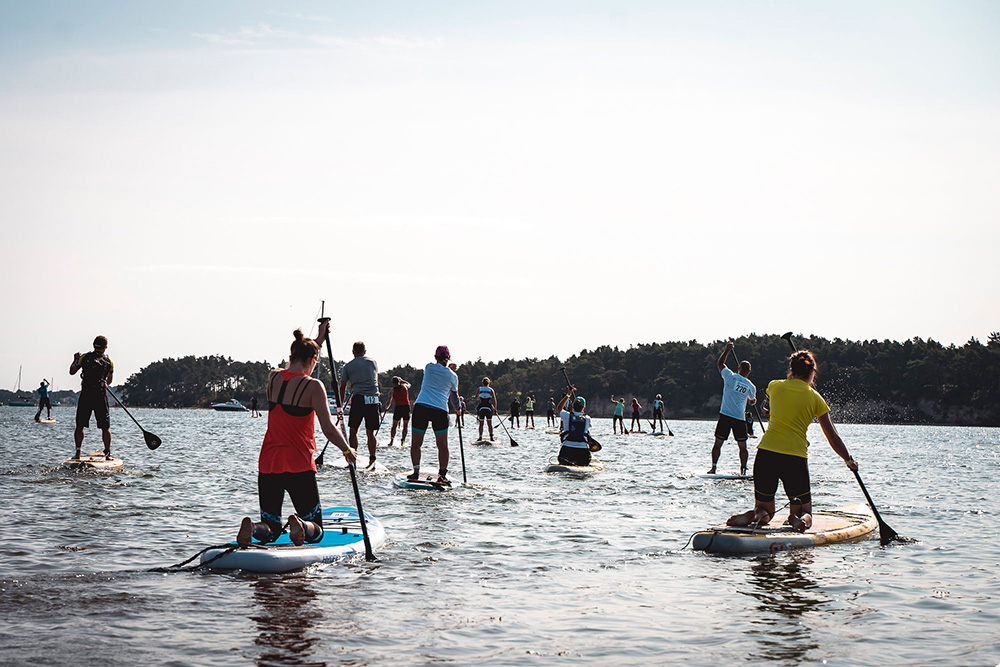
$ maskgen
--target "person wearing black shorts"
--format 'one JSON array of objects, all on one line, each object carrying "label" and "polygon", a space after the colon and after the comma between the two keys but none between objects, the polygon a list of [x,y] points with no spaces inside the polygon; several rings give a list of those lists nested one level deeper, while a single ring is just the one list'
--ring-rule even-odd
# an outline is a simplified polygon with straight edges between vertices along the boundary
[{"label": "person wearing black shorts", "polygon": [[547,427],[551,426],[552,427],[556,426],[555,409],[556,405],[554,399],[554,397],[550,397],[548,404],[546,416],[547,418]]},{"label": "person wearing black shorts", "polygon": [[491,381],[489,377],[484,377],[478,391],[479,402],[477,411],[478,415],[479,436],[479,440],[483,440],[483,435],[484,425],[488,425],[490,441],[494,439],[492,417],[496,411],[497,405],[495,392],[491,386]]},{"label": "person wearing black shorts", "polygon": [[420,478],[421,451],[423,440],[429,424],[433,430],[438,453],[438,482],[448,484],[447,469],[449,460],[448,439],[449,420],[448,411],[449,406],[459,410],[458,375],[446,365],[450,359],[450,352],[448,346],[442,345],[435,349],[435,362],[426,364],[420,391],[414,403],[412,418],[412,434],[410,453],[414,472],[406,478],[412,482]]},{"label": "person wearing black shorts", "polygon": [[717,361],[717,366],[722,377],[724,385],[723,397],[715,433],[715,441],[712,451],[712,466],[707,474],[715,474],[721,453],[722,445],[731,433],[737,442],[740,460],[740,474],[745,476],[748,462],[747,437],[747,427],[744,417],[747,405],[753,405],[756,401],[756,388],[748,379],[751,369],[749,361],[745,360],[740,363],[736,374],[726,367],[725,362],[734,345],[728,341],[724,351]]},{"label": "person wearing black shorts", "polygon": [[340,392],[342,397],[349,383],[351,387],[350,411],[348,420],[349,442],[352,449],[358,448],[358,430],[364,421],[367,438],[367,447],[369,455],[369,468],[374,468],[376,460],[376,433],[380,425],[380,413],[381,403],[379,398],[378,369],[376,362],[366,356],[366,347],[362,341],[356,341],[352,349],[354,359],[345,364],[341,375]]},{"label": "person wearing black shorts", "polygon": [[93,351],[81,354],[77,352],[69,369],[71,376],[82,370],[81,392],[77,407],[76,426],[74,433],[75,447],[75,458],[79,460],[84,436],[84,429],[89,427],[90,415],[94,415],[98,428],[101,429],[105,458],[112,458],[111,451],[110,413],[107,397],[107,386],[113,382],[114,364],[105,353],[108,345],[107,337],[97,336],[93,342]]}]

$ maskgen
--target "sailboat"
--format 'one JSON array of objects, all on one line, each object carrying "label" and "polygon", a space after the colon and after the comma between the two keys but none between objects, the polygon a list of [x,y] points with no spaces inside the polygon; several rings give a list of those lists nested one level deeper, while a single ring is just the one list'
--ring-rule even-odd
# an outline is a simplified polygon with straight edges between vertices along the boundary
[{"label": "sailboat", "polygon": [[35,405],[34,401],[30,399],[26,399],[20,396],[20,388],[22,367],[20,365],[17,383],[15,390],[15,397],[10,401],[9,405],[15,407],[34,407]]}]

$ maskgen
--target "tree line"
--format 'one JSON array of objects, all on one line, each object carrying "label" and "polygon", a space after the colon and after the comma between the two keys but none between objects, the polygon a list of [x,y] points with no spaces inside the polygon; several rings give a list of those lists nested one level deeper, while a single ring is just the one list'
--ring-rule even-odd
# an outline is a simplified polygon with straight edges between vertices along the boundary
[{"label": "tree line", "polygon": [[[1000,333],[992,333],[986,345],[973,338],[963,346],[943,345],[931,339],[855,341],[798,335],[792,337],[799,349],[810,349],[817,355],[820,372],[815,385],[835,411],[837,422],[1000,425]],[[549,397],[558,398],[566,391],[562,368],[586,400],[589,414],[609,417],[613,409],[610,396],[637,397],[645,414],[651,414],[651,400],[659,393],[665,402],[667,418],[712,418],[718,414],[722,384],[715,364],[726,342],[699,343],[692,341],[642,344],[624,349],[607,346],[583,351],[564,360],[554,357],[486,362],[479,359],[461,364],[458,369],[461,390],[470,411],[477,405],[477,390],[483,377],[490,377],[503,413],[514,398],[534,397],[536,413],[544,413]],[[265,385],[271,366],[264,362],[239,362],[220,356],[160,360],[131,376],[123,388],[131,404],[185,407],[205,406],[232,398],[246,402],[255,396],[266,406]],[[752,363],[751,379],[762,392],[770,380],[784,378],[790,348],[778,335],[750,335],[735,339],[735,357]],[[412,384],[411,400],[418,395],[423,369],[404,364],[380,373],[383,401],[387,400],[391,376],[398,375]],[[330,378],[325,357],[318,377]],[[730,355],[729,366],[735,369],[736,358]]]}]

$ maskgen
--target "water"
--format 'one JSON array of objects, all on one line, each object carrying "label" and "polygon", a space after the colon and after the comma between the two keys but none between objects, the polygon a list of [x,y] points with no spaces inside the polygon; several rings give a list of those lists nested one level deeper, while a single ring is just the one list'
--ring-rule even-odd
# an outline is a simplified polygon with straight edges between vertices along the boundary
[{"label": "water", "polygon": [[[920,542],[881,548],[876,540],[763,557],[718,557],[684,548],[691,534],[751,505],[750,482],[701,480],[709,465],[713,423],[671,421],[675,437],[611,436],[609,420],[595,420],[607,470],[584,480],[539,472],[557,445],[542,429],[511,431],[520,447],[464,447],[470,487],[445,493],[395,490],[387,476],[361,478],[364,508],[384,521],[389,538],[376,563],[355,560],[284,575],[206,573],[152,574],[147,568],[170,565],[234,536],[241,517],[255,511],[255,461],[267,419],[206,411],[139,410],[134,414],[165,443],[152,453],[125,414],[113,411],[114,449],[126,462],[125,472],[105,474],[63,471],[56,464],[72,454],[72,409],[56,408],[57,425],[30,424],[32,408],[0,409],[0,502],[5,518],[0,546],[0,664],[337,665],[483,664],[487,665],[768,663],[1000,665],[1000,596],[996,477],[1000,463],[1000,429],[847,425],[839,427],[884,518],[895,530]],[[816,507],[831,507],[863,500],[856,483],[814,426],[810,463]],[[324,506],[355,503],[344,471],[322,471],[320,489]],[[408,453],[383,449],[381,459],[395,472],[408,469]],[[736,447],[725,445],[719,472],[737,470]],[[452,476],[462,476],[454,428]],[[85,451],[100,450],[99,433],[89,430]],[[425,468],[437,461],[432,447],[425,449]]]}]

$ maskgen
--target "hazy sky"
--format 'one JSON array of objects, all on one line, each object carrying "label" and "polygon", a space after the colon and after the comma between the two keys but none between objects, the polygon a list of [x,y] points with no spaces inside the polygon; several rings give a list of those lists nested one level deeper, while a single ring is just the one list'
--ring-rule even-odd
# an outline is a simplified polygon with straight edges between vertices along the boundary
[{"label": "hazy sky", "polygon": [[691,339],[707,342],[748,333],[798,332],[853,339],[929,337],[956,345],[1000,329],[997,269],[1000,132],[1000,4],[993,2],[539,2],[26,2],[0,1],[0,204],[3,238],[0,386],[13,387],[21,364],[27,389],[46,376],[62,389],[79,387],[66,373],[74,351],[86,351],[96,333],[108,336],[118,382],[161,357],[216,354],[275,363],[287,353],[293,327],[311,328],[324,298],[333,317],[335,353],[346,359],[352,341],[363,338],[382,367],[429,362],[435,345],[447,343],[456,360],[567,356],[586,348]]}]

